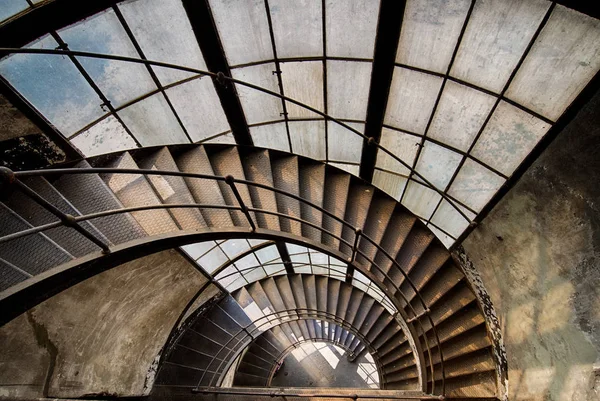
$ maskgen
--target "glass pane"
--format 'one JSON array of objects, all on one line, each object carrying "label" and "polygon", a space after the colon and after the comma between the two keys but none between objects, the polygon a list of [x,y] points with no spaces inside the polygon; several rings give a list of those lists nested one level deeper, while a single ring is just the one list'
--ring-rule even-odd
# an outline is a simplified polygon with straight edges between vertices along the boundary
[{"label": "glass pane", "polygon": [[71,140],[74,146],[81,150],[86,157],[89,157],[116,151],[136,148],[137,144],[115,117],[109,116],[80,134]]},{"label": "glass pane", "polygon": [[[158,61],[205,70],[207,69],[196,39],[182,4],[180,0],[139,0],[119,3],[119,8],[148,60]],[[192,73],[157,67],[153,67],[160,82],[164,85],[187,78],[192,75]]]},{"label": "glass pane", "polygon": [[442,231],[431,225],[428,225],[428,227],[439,240],[443,243],[446,248],[450,248],[453,244],[456,241],[450,237],[446,234],[442,232]]},{"label": "glass pane", "polygon": [[529,153],[551,126],[523,111],[505,102],[500,102],[494,113],[472,151],[472,156],[482,161],[506,175],[510,175]]},{"label": "glass pane", "polygon": [[408,0],[406,5],[396,59],[397,63],[405,64],[440,73],[446,73],[451,58],[471,2],[470,0],[454,0],[442,2],[438,0]]},{"label": "glass pane", "polygon": [[230,130],[230,127],[211,79],[206,77],[202,79],[197,79],[168,89],[166,92],[173,106],[191,138],[195,142]]},{"label": "glass pane", "polygon": [[197,260],[198,264],[204,268],[208,273],[213,273],[218,268],[229,261],[229,260],[220,247],[216,247]]},{"label": "glass pane", "polygon": [[379,1],[369,0],[347,0],[343,1],[335,0],[326,0],[326,41],[327,47],[326,52],[327,56],[358,58],[362,58],[373,59],[373,54],[379,10]]},{"label": "glass pane", "polygon": [[252,62],[272,59],[273,55],[264,0],[235,1],[231,2],[219,0],[209,0],[211,10],[230,66]]},{"label": "glass pane", "polygon": [[[457,237],[468,227],[470,222],[463,217],[453,206],[444,199],[435,213],[431,220],[431,222],[448,233],[455,237]],[[473,213],[466,213],[464,209],[460,209],[470,218],[474,218]]]},{"label": "glass pane", "polygon": [[[383,128],[380,141],[380,145],[395,155],[407,164],[412,167],[420,142],[420,138],[416,136],[385,128]],[[410,169],[406,167],[386,153],[381,150],[377,150],[377,156],[376,167],[408,176]]]},{"label": "glass pane", "polygon": [[[253,124],[282,119],[281,114],[283,110],[281,99],[276,97],[242,85],[236,84],[236,88],[248,123]],[[232,69],[232,74],[233,78],[253,84],[280,94],[277,76],[273,74],[276,69],[274,62],[262,64],[243,68]]]},{"label": "glass pane", "polygon": [[504,183],[504,179],[471,159],[467,159],[452,184],[448,192],[449,195],[457,199],[476,211],[480,211],[494,195],[497,191]]},{"label": "glass pane", "polygon": [[324,121],[289,121],[289,128],[292,146],[292,152],[301,155],[317,160],[325,160],[325,125]]},{"label": "glass pane", "polygon": [[240,254],[250,249],[248,242],[244,239],[231,239],[233,240],[228,240],[220,244],[221,248],[230,259],[234,258]]},{"label": "glass pane", "polygon": [[370,87],[372,63],[360,62],[334,61],[327,61],[327,98],[328,114],[335,118],[357,120],[365,121]]},{"label": "glass pane", "polygon": [[394,127],[419,134],[423,134],[431,114],[442,83],[442,79],[435,76],[398,67],[395,67],[384,122]]},{"label": "glass pane", "polygon": [[557,5],[551,16],[514,79],[507,93],[508,97],[533,110],[551,119],[555,122],[600,68],[600,21],[591,17]]},{"label": "glass pane", "polygon": [[358,165],[347,164],[341,163],[328,162],[329,165],[336,167],[356,176],[359,176],[359,172],[360,168]]},{"label": "glass pane", "polygon": [[232,133],[225,133],[227,134],[220,135],[216,137],[206,140],[203,140],[202,143],[213,143],[232,144],[236,144],[236,142],[234,138]]},{"label": "glass pane", "polygon": [[272,245],[265,248],[256,251],[255,254],[260,262],[261,263],[268,263],[280,257],[276,247],[275,245]]},{"label": "glass pane", "polygon": [[255,146],[285,151],[290,152],[288,138],[285,123],[281,123],[274,123],[251,127],[250,128],[250,132]]},{"label": "glass pane", "polygon": [[159,93],[134,104],[118,112],[123,121],[142,146],[149,146],[182,143],[190,143],[182,130],[174,115],[170,109],[163,95]]},{"label": "glass pane", "polygon": [[217,246],[216,242],[212,241],[206,241],[204,242],[196,243],[182,246],[181,248],[192,258],[195,260],[199,258],[215,247]]},{"label": "glass pane", "polygon": [[[114,107],[118,107],[145,94],[157,89],[146,67],[140,64],[117,61],[105,59],[78,57],[76,58]],[[68,45],[71,50],[117,55],[138,58],[139,54],[134,47],[114,12],[110,10],[96,15],[59,32],[60,36]]]},{"label": "glass pane", "polygon": [[[81,75],[68,57],[59,55],[21,54],[14,54],[0,61],[0,74],[31,103],[55,126],[67,137],[105,114],[101,107],[101,102],[98,96]],[[25,47],[39,49],[54,49],[58,47],[58,43],[49,35]]]},{"label": "glass pane", "polygon": [[[359,163],[361,159],[363,141],[364,141],[362,137],[334,122],[328,120],[328,148],[329,154],[328,159],[333,161],[354,162]],[[361,133],[364,131],[364,124],[350,123],[345,123]]]},{"label": "glass pane", "polygon": [[550,2],[543,0],[507,0],[503,1],[491,0],[483,0],[476,2],[461,44],[451,71],[451,75],[483,88],[499,93],[503,88],[542,20],[547,10],[550,6]]},{"label": "glass pane", "polygon": [[0,0],[0,21],[3,21],[14,15],[15,15],[24,10],[30,7],[26,0]]},{"label": "glass pane", "polygon": [[299,57],[322,56],[323,52],[322,31],[322,4],[321,0],[298,0],[294,1],[284,0],[270,0],[269,4],[277,53],[279,58],[294,57]]},{"label": "glass pane", "polygon": [[442,196],[435,191],[423,185],[411,180],[406,187],[406,192],[401,203],[416,215],[424,219],[429,219],[437,206]]},{"label": "glass pane", "polygon": [[[282,72],[282,79],[284,90],[286,96],[321,111],[324,109],[323,92],[323,63],[319,61],[314,62],[288,62],[280,64]],[[289,118],[307,118],[320,117],[319,115],[302,107],[286,101],[287,112]]]},{"label": "glass pane", "polygon": [[428,133],[429,137],[436,139],[455,148],[466,152],[468,150],[488,115],[496,99],[482,92],[451,81],[447,81]]},{"label": "glass pane", "polygon": [[407,178],[375,169],[372,183],[377,187],[382,190],[395,199],[399,200],[406,185]]},{"label": "glass pane", "polygon": [[429,141],[425,141],[416,166],[416,171],[420,174],[434,186],[443,191],[449,182],[462,159],[461,155]]}]

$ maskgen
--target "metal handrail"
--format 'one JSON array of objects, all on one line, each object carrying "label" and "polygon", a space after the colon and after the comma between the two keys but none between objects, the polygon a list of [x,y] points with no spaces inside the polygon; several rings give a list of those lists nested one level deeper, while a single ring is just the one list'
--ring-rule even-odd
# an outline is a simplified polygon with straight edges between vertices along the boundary
[{"label": "metal handrail", "polygon": [[[279,363],[285,359],[292,349],[296,349],[298,344],[302,344],[310,342],[320,342],[329,343],[344,349],[345,351],[353,353],[350,347],[346,346],[340,342],[333,340],[321,338],[312,338],[308,339],[300,340],[284,349],[275,360],[275,362],[270,370],[268,379],[267,386],[270,386],[276,369],[279,365]],[[377,367],[378,377],[380,383],[382,382],[381,377],[379,366],[377,364],[375,357],[373,359]],[[367,348],[366,344],[364,348]]]},{"label": "metal handrail", "polygon": [[[432,391],[435,387],[435,376],[433,368],[431,349],[428,343],[426,333],[413,306],[385,271],[366,255],[358,249],[359,237],[363,237],[391,261],[400,272],[418,296],[424,310],[428,312],[428,308],[420,293],[408,275],[393,257],[378,244],[366,235],[362,231],[331,212],[295,194],[263,184],[243,179],[236,179],[230,175],[226,177],[213,175],[164,170],[104,168],[67,168],[14,172],[2,166],[0,173],[5,176],[4,181],[15,185],[21,189],[29,188],[18,179],[22,177],[71,174],[96,174],[101,173],[175,176],[189,178],[207,179],[226,182],[235,192],[239,206],[223,205],[179,204],[161,204],[117,209],[79,216],[73,216],[65,215],[60,221],[47,224],[0,237],[0,243],[20,238],[64,225],[75,229],[89,239],[94,235],[88,232],[89,236],[81,232],[86,230],[78,224],[79,222],[118,214],[144,210],[177,208],[220,209],[242,211],[246,216],[253,230],[257,229],[249,213],[250,212],[268,214],[299,222],[314,228],[332,237],[348,247],[351,251],[353,256],[349,263],[353,263],[357,253],[366,258],[376,270],[383,275],[385,279],[395,287],[394,297],[400,296],[405,303],[405,307],[412,312],[420,328],[425,341],[425,345],[430,359]],[[313,223],[294,216],[268,210],[247,207],[236,188],[236,183],[261,188],[289,197],[315,209],[352,230],[356,234],[353,243]],[[436,340],[440,354],[442,377],[442,395],[445,389],[444,380],[443,358],[438,336],[436,331]],[[56,215],[57,208],[44,200],[41,205]],[[39,201],[35,197],[43,198],[33,190],[29,189],[24,191],[26,195],[32,197],[34,201]],[[426,314],[432,326],[435,331],[435,325],[430,317]],[[104,252],[110,252],[110,247],[102,247]]]},{"label": "metal handrail", "polygon": [[455,205],[454,201],[443,191],[434,186],[430,181],[402,159],[376,142],[373,137],[368,137],[356,129],[334,117],[326,113],[297,100],[254,84],[227,76],[221,72],[217,73],[163,62],[139,58],[64,49],[11,48],[0,48],[0,53],[13,54],[42,54],[67,55],[70,57],[85,57],[121,61],[160,67],[199,74],[212,77],[218,81],[227,81],[247,87],[281,99],[291,103],[324,117],[327,121],[331,121],[341,126],[364,139],[368,145],[375,146],[409,170],[431,189],[439,194],[445,200],[466,220],[470,222],[471,220],[461,208]]},{"label": "metal handrail", "polygon": [[[210,384],[212,385],[215,379],[215,375],[220,373],[223,362],[232,361],[243,349],[237,351],[228,347],[230,343],[242,333],[246,333],[246,337],[239,339],[232,347],[237,346],[249,337],[253,340],[255,340],[254,334],[263,334],[262,327],[273,323],[272,319],[279,322],[276,326],[292,321],[301,320],[305,320],[317,318],[333,322],[346,329],[362,341],[365,345],[370,347],[370,344],[358,329],[344,319],[326,311],[321,311],[317,309],[307,308],[297,308],[295,309],[286,309],[270,313],[262,316],[249,324],[243,326],[224,344],[219,349],[214,355],[207,366],[211,365],[215,359],[221,360],[211,378]],[[230,350],[224,358],[216,358],[226,347]],[[197,388],[199,388],[201,383],[207,371],[206,369],[198,382]],[[234,355],[230,356],[233,351]],[[289,318],[291,320],[283,320]],[[259,324],[263,320],[267,320]],[[251,326],[252,330],[248,330]]]}]

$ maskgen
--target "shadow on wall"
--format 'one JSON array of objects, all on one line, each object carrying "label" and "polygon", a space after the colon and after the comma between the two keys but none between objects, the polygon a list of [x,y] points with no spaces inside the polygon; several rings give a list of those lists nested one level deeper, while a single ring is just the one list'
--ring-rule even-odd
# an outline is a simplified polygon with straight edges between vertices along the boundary
[{"label": "shadow on wall", "polygon": [[577,401],[600,400],[600,188],[597,184],[600,180],[600,95],[597,94],[516,185],[463,244],[467,253],[480,273],[499,315],[508,359],[510,400],[562,400]]}]

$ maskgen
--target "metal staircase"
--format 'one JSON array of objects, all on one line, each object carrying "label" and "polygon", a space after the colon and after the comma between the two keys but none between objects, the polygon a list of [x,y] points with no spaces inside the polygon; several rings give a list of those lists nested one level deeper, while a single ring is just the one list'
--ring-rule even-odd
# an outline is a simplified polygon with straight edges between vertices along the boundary
[{"label": "metal staircase", "polygon": [[[318,275],[296,274],[290,265],[287,274],[255,281],[226,297],[203,314],[189,319],[159,370],[156,386],[185,386],[199,390],[204,386],[218,386],[224,375],[240,356],[234,384],[247,386],[268,385],[277,357],[300,340],[327,338],[357,355],[370,351],[379,367],[381,389],[410,390],[454,397],[497,397],[498,368],[482,311],[464,274],[448,251],[420,220],[383,192],[348,173],[316,161],[278,151],[223,145],[183,145],[144,149],[101,156],[57,169],[22,172],[2,171],[4,198],[0,207],[0,298],[2,323],[63,289],[102,270],[86,269],[126,253],[131,247],[146,253],[156,252],[161,240],[183,246],[203,234],[210,234],[214,239],[251,237],[304,243],[349,263],[345,281]],[[358,270],[376,284],[397,308],[393,314],[364,292],[351,285],[353,274]],[[246,310],[251,303],[267,313],[252,317]],[[326,329],[315,322],[329,322]]]}]

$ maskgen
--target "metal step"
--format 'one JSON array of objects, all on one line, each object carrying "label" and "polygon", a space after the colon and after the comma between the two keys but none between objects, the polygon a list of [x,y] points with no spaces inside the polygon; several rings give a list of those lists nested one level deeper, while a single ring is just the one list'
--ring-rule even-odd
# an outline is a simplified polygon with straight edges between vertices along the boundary
[{"label": "metal step", "polygon": [[[213,170],[215,174],[224,177],[230,175],[237,179],[244,180],[245,176],[237,147],[224,147],[222,148],[211,148],[209,153],[207,153]],[[220,188],[223,198],[227,205],[239,207],[240,205],[235,196],[232,190],[226,182],[219,181],[218,185]],[[243,184],[235,184],[236,187],[246,207],[252,207],[253,205],[247,185]],[[232,221],[235,226],[249,227],[250,225],[242,211],[230,211]],[[250,213],[251,217],[256,221],[254,214]]]},{"label": "metal step", "polygon": [[[362,230],[364,228],[370,205],[373,195],[373,189],[352,176],[349,192],[353,196],[349,196],[346,204],[346,208],[344,216],[344,220],[351,225],[351,226]],[[354,244],[356,234],[354,230],[347,226],[344,226],[342,230],[342,238],[346,240],[349,244]],[[349,257],[352,255],[352,248],[346,244],[342,243],[339,249],[340,251]]]},{"label": "metal step", "polygon": [[[99,212],[120,209],[124,207],[113,192],[97,174],[68,174],[51,181],[52,184],[71,205],[84,215]],[[120,244],[146,236],[146,233],[130,213],[120,213],[115,215],[97,218],[90,221],[112,244]],[[85,169],[92,167],[86,160],[75,164],[74,168]]]},{"label": "metal step", "polygon": [[[2,271],[2,286],[7,288],[18,280],[25,279],[23,272],[31,275],[35,275],[43,272],[51,268],[74,259],[74,257],[43,233],[37,233],[11,241],[0,243],[0,254],[5,262]],[[3,203],[0,203],[0,237],[32,228],[30,224]],[[11,265],[16,266],[19,270],[12,268]]]},{"label": "metal step", "polygon": [[[17,214],[33,226],[38,226],[59,221],[59,217],[54,215],[17,188],[9,197],[5,203],[10,208]],[[81,257],[101,249],[84,236],[73,229],[65,226],[61,226],[49,230],[43,231],[45,235],[56,243],[62,248],[75,257]],[[43,177],[25,177],[21,182],[42,197],[62,212],[74,216],[81,216],[81,213],[71,204]],[[84,221],[79,224],[86,230],[96,237],[106,243],[108,241],[90,222]]]},{"label": "metal step", "polygon": [[[163,175],[165,176],[148,175],[147,179],[157,196],[163,204],[188,204],[195,203],[195,201],[182,177]],[[156,170],[179,171],[179,170],[168,148],[164,147],[149,154],[146,152],[137,152],[134,157],[139,167],[143,169]],[[168,209],[177,224],[181,229],[188,230],[194,230],[208,226],[207,225],[199,209]]]},{"label": "metal step", "polygon": [[[310,161],[306,159],[299,159],[299,176],[300,196],[312,204],[322,208],[323,206],[325,171],[325,165]],[[302,203],[300,206],[301,215],[302,219],[311,223],[318,227],[322,226],[323,213],[315,207]],[[302,224],[302,235],[317,242],[321,242],[321,231],[318,229],[307,224]]]},{"label": "metal step", "polygon": [[[272,170],[275,187],[279,189],[290,193],[299,197],[299,182],[298,157],[276,152],[271,152],[271,158]],[[301,218],[300,205],[299,201],[288,196],[277,193],[276,198],[279,212],[299,219]],[[302,235],[301,222],[282,217],[280,220],[280,226],[282,231],[298,235]]]},{"label": "metal step", "polygon": [[[350,176],[328,166],[325,171],[325,175],[324,188],[325,188],[323,200],[323,208],[335,216],[343,220],[345,214],[346,204],[348,196],[348,191],[350,183]],[[322,225],[323,229],[333,234],[337,237],[341,237],[343,224],[341,222],[327,215],[323,215],[323,221]],[[322,237],[322,243],[330,246],[336,249],[340,249],[340,240],[323,232]]]},{"label": "metal step", "polygon": [[[106,184],[125,207],[131,207],[155,205],[159,205],[162,203],[151,186],[145,176],[137,174],[129,174],[111,173],[100,175]],[[131,212],[131,214],[148,235],[156,235],[171,232],[178,231],[179,229],[169,212],[164,209],[156,209],[154,210],[148,210]],[[132,169],[137,169],[138,167],[131,155],[126,151],[113,160],[108,162],[105,167],[113,168]]]},{"label": "metal step", "polygon": [[[187,173],[208,175],[212,176],[216,175],[204,147],[197,146],[183,152],[174,154],[174,158],[179,170]],[[190,192],[196,203],[207,205],[227,205],[221,192],[221,188],[218,182],[212,179],[194,178],[185,177],[184,179]],[[229,211],[216,209],[201,209],[201,213],[206,223],[211,227],[231,227],[233,223]]]},{"label": "metal step", "polygon": [[[275,186],[271,169],[270,153],[266,150],[247,150],[241,154],[246,179],[271,187]],[[278,211],[274,192],[269,190],[252,186],[248,186],[248,190],[254,207],[274,212]],[[255,213],[257,223],[258,227],[279,231],[280,227],[278,216],[261,213]]]}]

